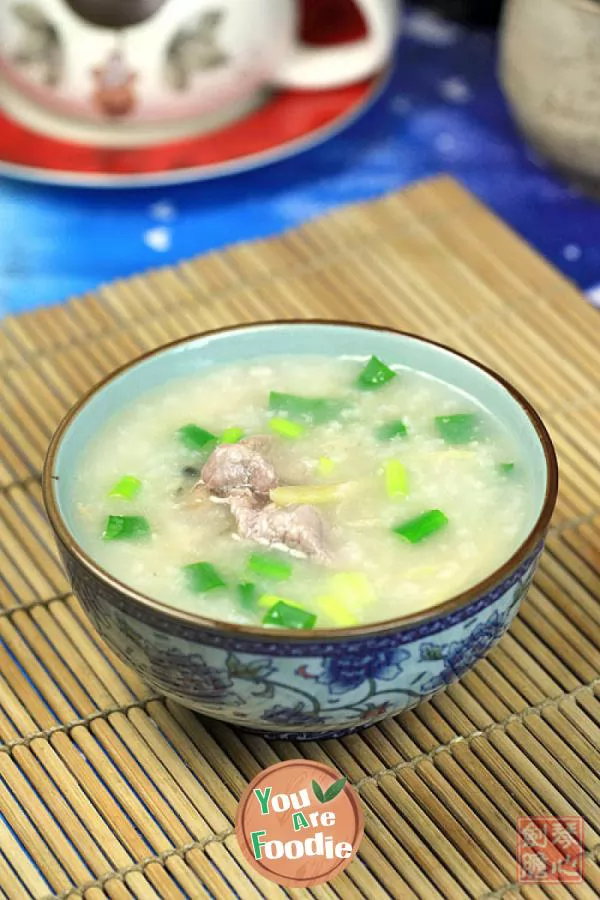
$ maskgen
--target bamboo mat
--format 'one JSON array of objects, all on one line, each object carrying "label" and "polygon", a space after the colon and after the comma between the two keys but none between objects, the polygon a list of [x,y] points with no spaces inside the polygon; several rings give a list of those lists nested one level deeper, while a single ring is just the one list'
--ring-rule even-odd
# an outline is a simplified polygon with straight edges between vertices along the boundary
[{"label": "bamboo mat", "polygon": [[[126,900],[312,897],[322,900],[404,898],[591,898],[600,896],[600,603],[600,400],[598,315],[565,280],[458,185],[442,177],[373,203],[344,209],[275,240],[246,245],[115,284],[60,306],[5,320],[1,336],[0,525],[0,900],[49,897]],[[47,442],[60,417],[79,394],[119,364],[160,343],[210,327],[273,317],[344,317],[394,325],[447,343],[506,374],[537,405],[553,435],[562,467],[560,500],[539,574],[522,611],[500,646],[457,685],[416,709],[359,735],[322,743],[270,743],[196,716],[155,696],[108,651],[84,617],[58,562],[40,498],[40,469]],[[307,890],[284,890],[251,872],[231,832],[238,798],[257,771],[281,759],[302,755],[333,765],[358,788],[366,813],[365,838],[358,859],[330,884]],[[523,815],[581,815],[585,821],[585,880],[580,885],[516,885],[516,819]]]}]

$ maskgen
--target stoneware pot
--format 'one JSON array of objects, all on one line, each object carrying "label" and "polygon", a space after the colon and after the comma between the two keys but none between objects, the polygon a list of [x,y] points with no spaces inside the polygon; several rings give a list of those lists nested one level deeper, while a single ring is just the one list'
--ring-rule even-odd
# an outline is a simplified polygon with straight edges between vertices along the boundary
[{"label": "stoneware pot", "polygon": [[[375,327],[326,322],[282,322],[238,327],[187,338],[154,351],[125,366],[98,385],[68,413],[51,441],[43,473],[44,500],[74,591],[109,646],[155,690],[203,714],[277,738],[310,739],[340,736],[408,709],[460,677],[494,646],[509,626],[533,577],[557,495],[557,465],[551,441],[538,415],[516,390],[489,370],[447,348],[411,335]],[[467,392],[485,405],[516,436],[532,490],[531,514],[525,539],[509,560],[480,583],[448,601],[419,613],[363,626],[302,632],[227,624],[178,610],[136,592],[100,568],[78,544],[78,526],[73,511],[71,474],[88,443],[114,412],[144,393],[172,378],[196,374],[211,367],[260,356],[316,354],[364,357],[374,353],[390,363],[400,363],[435,376]]]},{"label": "stoneware pot", "polygon": [[594,193],[600,191],[600,3],[595,0],[507,0],[501,30],[500,78],[517,123],[527,139],[559,169]]}]

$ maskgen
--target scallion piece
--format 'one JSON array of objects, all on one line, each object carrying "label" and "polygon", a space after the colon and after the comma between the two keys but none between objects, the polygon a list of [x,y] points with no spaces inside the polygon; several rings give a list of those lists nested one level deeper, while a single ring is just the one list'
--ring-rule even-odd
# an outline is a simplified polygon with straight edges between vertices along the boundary
[{"label": "scallion piece", "polygon": [[330,583],[330,590],[331,596],[336,598],[345,605],[354,608],[359,608],[373,604],[376,600],[376,596],[367,578],[363,573],[353,572],[339,572],[332,576]]},{"label": "scallion piece", "polygon": [[385,484],[387,496],[391,499],[403,498],[407,495],[409,490],[408,475],[405,467],[400,461],[392,459],[385,462],[384,467]]},{"label": "scallion piece", "polygon": [[231,427],[224,430],[221,436],[220,441],[222,443],[228,444],[232,444],[236,443],[241,440],[244,436],[244,430],[238,427]]},{"label": "scallion piece", "polygon": [[413,544],[417,543],[441,530],[448,524],[448,520],[444,513],[436,508],[423,513],[420,515],[396,526],[392,529],[395,534]]},{"label": "scallion piece", "polygon": [[282,600],[280,600],[268,610],[262,621],[263,625],[275,625],[284,628],[309,630],[313,628],[317,619],[316,615],[298,607],[289,604]]},{"label": "scallion piece", "polygon": [[290,439],[296,439],[302,437],[306,431],[306,426],[297,422],[287,419],[276,417],[269,419],[269,428],[275,433]]},{"label": "scallion piece", "polygon": [[447,444],[467,444],[476,438],[479,428],[479,417],[473,413],[461,413],[459,414],[439,416],[435,418],[435,426],[438,433]]},{"label": "scallion piece", "polygon": [[198,452],[207,450],[217,443],[217,437],[213,434],[199,426],[194,424],[188,424],[178,429],[177,435],[182,444],[188,449]]},{"label": "scallion piece", "polygon": [[382,387],[391,380],[396,377],[397,373],[392,370],[388,366],[375,356],[372,356],[359,374],[356,385],[360,389],[366,391],[375,390]]},{"label": "scallion piece", "polygon": [[269,610],[274,605],[279,602],[285,602],[287,605],[303,609],[302,605],[293,601],[288,598],[283,598],[279,596],[270,594],[263,594],[258,601],[258,606]]},{"label": "scallion piece", "polygon": [[327,476],[332,473],[335,467],[335,462],[332,458],[325,456],[320,456],[317,465],[317,472],[321,475]]},{"label": "scallion piece", "polygon": [[105,540],[128,540],[148,537],[151,533],[151,528],[146,518],[142,516],[125,516],[109,515],[107,519],[102,537]]},{"label": "scallion piece", "polygon": [[292,566],[289,562],[271,554],[252,553],[248,561],[248,569],[255,574],[268,579],[280,581],[288,579],[291,575],[293,571]]},{"label": "scallion piece", "polygon": [[258,590],[255,584],[251,582],[239,583],[237,587],[237,592],[240,604],[243,609],[252,610],[256,608],[258,601]]},{"label": "scallion piece", "polygon": [[513,471],[515,466],[514,462],[507,462],[498,464],[497,468],[499,473],[503,475],[509,474]]},{"label": "scallion piece", "polygon": [[127,475],[118,480],[107,496],[127,500],[132,500],[138,495],[142,487],[142,482],[137,478],[131,475]]},{"label": "scallion piece", "polygon": [[405,423],[401,420],[391,421],[380,426],[375,433],[378,440],[387,441],[397,438],[402,438],[406,437],[408,433],[408,429]]},{"label": "scallion piece", "polygon": [[358,624],[359,620],[345,605],[340,599],[332,596],[322,596],[316,601],[321,611],[337,626],[342,627],[346,627]]},{"label": "scallion piece", "polygon": [[284,413],[292,420],[303,420],[316,425],[325,423],[334,419],[346,408],[347,404],[344,400],[333,398],[313,398],[273,391],[269,394],[269,411],[280,414]]},{"label": "scallion piece", "polygon": [[205,593],[217,588],[224,587],[226,583],[212,564],[205,562],[198,562],[183,567],[190,590],[196,593]]}]

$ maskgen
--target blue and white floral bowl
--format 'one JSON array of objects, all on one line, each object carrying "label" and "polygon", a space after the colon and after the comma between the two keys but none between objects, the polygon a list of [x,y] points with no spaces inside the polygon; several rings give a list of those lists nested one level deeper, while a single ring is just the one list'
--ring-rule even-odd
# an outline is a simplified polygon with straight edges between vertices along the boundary
[{"label": "blue and white floral bowl", "polygon": [[[109,646],[159,692],[203,714],[276,738],[303,739],[332,738],[355,731],[413,706],[462,676],[498,642],[512,621],[534,575],[557,495],[558,471],[552,443],[537,413],[511,385],[479,364],[447,348],[412,335],[369,326],[307,321],[261,324],[222,330],[186,339],[155,350],[119,370],[86,395],[65,417],[50,444],[43,475],[44,500],[74,591]],[[135,592],[99,567],[80,547],[73,513],[71,471],[90,438],[120,406],[168,379],[239,360],[272,355],[309,353],[364,356],[374,353],[389,362],[407,365],[442,379],[475,396],[503,422],[519,442],[532,490],[532,514],[528,535],[511,558],[479,584],[441,604],[417,614],[364,626],[303,632],[236,626],[178,610]]]}]

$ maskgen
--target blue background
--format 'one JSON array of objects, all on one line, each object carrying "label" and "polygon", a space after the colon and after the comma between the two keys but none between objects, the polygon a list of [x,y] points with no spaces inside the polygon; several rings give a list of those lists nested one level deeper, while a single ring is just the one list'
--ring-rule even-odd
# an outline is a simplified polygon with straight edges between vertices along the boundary
[{"label": "blue background", "polygon": [[600,295],[600,206],[560,179],[523,143],[511,120],[495,76],[495,39],[492,33],[471,31],[416,9],[405,16],[402,36],[390,84],[372,109],[343,134],[295,158],[258,170],[219,180],[165,188],[104,191],[44,186],[0,178],[0,314],[23,311],[38,305],[57,302],[115,278],[183,259],[236,241],[281,232],[332,207],[385,194],[419,178],[444,171],[455,176],[597,301]]}]

